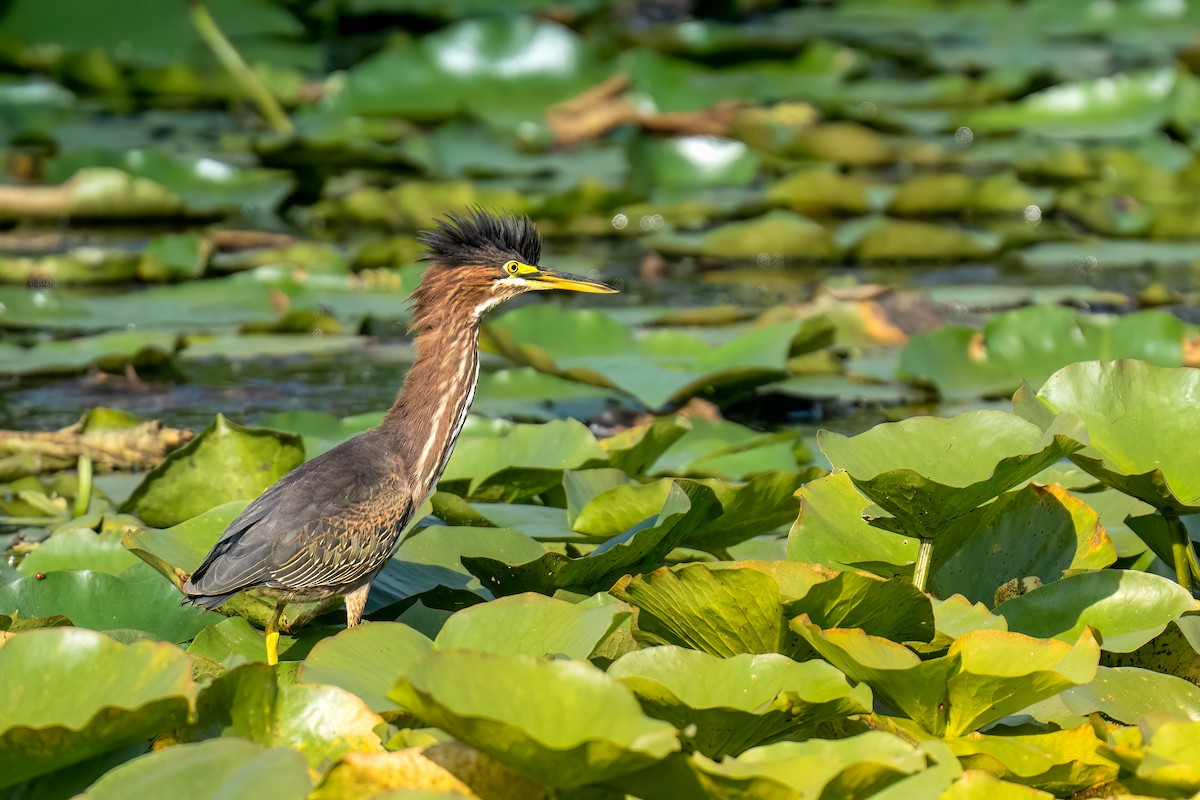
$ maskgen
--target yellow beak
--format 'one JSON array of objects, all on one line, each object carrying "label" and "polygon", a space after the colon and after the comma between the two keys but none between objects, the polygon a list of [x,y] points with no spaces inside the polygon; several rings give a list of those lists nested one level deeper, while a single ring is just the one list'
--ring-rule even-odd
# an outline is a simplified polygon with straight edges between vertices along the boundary
[{"label": "yellow beak", "polygon": [[619,290],[604,283],[579,276],[548,269],[539,268],[536,273],[521,276],[530,284],[530,288],[538,290],[560,289],[579,292],[594,293],[615,293]]}]

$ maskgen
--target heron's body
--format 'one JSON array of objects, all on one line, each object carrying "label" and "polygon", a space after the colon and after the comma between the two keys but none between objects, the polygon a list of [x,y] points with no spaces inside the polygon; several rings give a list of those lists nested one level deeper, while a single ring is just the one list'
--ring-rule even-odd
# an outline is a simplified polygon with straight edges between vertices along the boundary
[{"label": "heron's body", "polygon": [[290,601],[312,601],[345,594],[349,626],[360,622],[370,582],[388,561],[412,515],[438,483],[470,408],[478,375],[478,330],[483,313],[501,301],[530,289],[559,288],[599,292],[614,290],[594,281],[536,268],[541,243],[528,220],[475,213],[465,218],[454,217],[423,237],[433,263],[415,294],[414,323],[418,356],[382,425],[355,437],[296,468],[266,490],[234,520],[183,587],[189,602],[212,609],[244,590],[259,589],[277,598],[277,610],[268,629],[268,661],[276,662],[277,624],[284,605]]}]

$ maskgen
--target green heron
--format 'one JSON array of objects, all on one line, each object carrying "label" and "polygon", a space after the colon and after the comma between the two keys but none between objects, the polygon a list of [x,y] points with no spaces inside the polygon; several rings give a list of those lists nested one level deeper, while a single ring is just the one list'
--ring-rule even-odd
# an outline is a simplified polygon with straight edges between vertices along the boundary
[{"label": "green heron", "polygon": [[349,627],[360,623],[371,581],[389,560],[409,520],[436,485],[450,457],[473,400],[478,374],[478,335],[482,315],[497,304],[527,291],[555,289],[600,293],[618,291],[602,282],[539,267],[542,240],[527,216],[496,215],[475,208],[464,215],[452,214],[418,237],[431,264],[414,294],[412,329],[418,354],[381,426],[365,432],[292,470],[260,495],[229,526],[184,586],[185,602],[213,609],[238,593],[257,588],[277,600],[265,633],[268,663],[278,662],[279,624],[284,606],[290,601],[313,601],[343,595]]}]

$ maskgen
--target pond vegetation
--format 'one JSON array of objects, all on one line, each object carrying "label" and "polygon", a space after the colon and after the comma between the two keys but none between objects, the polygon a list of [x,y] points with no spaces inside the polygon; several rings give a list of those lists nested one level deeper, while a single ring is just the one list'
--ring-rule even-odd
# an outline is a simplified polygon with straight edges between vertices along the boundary
[{"label": "pond vegetation", "polygon": [[[1200,260],[1199,6],[1171,0],[641,3],[354,0],[327,2],[12,0],[0,6],[0,375],[0,755],[0,795],[18,798],[577,798],[888,798],[1188,797],[1200,792],[1200,572],[1190,532],[1200,506],[1195,266]],[[545,265],[620,283],[614,303],[539,296],[487,319],[476,403],[441,482],[370,592],[366,625],[346,630],[333,603],[289,604],[278,668],[267,667],[263,630],[274,602],[251,593],[210,611],[180,605],[180,585],[245,505],[285,472],[380,422],[412,357],[406,301],[423,273],[414,234],[440,214],[474,205],[530,213],[547,237]],[[213,22],[282,111],[245,100],[247,82],[212,56]]]}]

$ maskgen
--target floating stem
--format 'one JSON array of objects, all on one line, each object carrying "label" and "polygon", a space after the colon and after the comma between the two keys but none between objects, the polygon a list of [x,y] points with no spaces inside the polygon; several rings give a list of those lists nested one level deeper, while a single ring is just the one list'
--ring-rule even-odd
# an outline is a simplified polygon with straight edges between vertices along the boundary
[{"label": "floating stem", "polygon": [[278,133],[287,135],[292,133],[295,128],[277,99],[254,71],[250,68],[219,27],[202,0],[189,0],[188,5],[190,17],[197,32],[217,58],[255,104],[271,128]]},{"label": "floating stem", "polygon": [[925,591],[931,565],[934,545],[933,539],[921,538],[916,565],[913,578],[914,585],[923,592]]},{"label": "floating stem", "polygon": [[1196,556],[1188,532],[1177,514],[1166,511],[1161,511],[1170,533],[1172,553],[1177,582],[1186,589],[1192,591],[1196,584],[1196,580],[1200,578],[1200,567],[1197,563]]},{"label": "floating stem", "polygon": [[90,505],[93,486],[93,461],[88,455],[80,455],[77,464],[78,486],[73,509],[73,517],[77,518],[85,515]]}]

